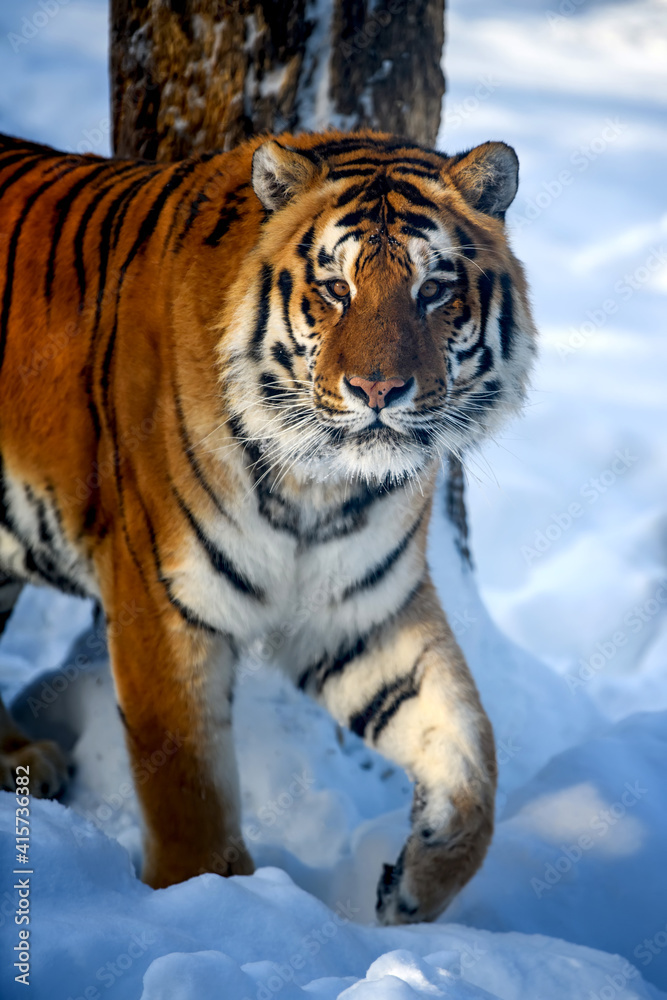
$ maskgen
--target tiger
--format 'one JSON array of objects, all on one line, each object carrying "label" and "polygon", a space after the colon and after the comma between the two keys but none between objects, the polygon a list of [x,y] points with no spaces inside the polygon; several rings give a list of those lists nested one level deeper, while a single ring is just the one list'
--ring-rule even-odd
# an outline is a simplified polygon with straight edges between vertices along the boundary
[{"label": "tiger", "polygon": [[166,164],[71,154],[5,136],[0,144],[0,570],[7,581],[45,584],[98,601],[104,611],[114,687],[132,772],[160,756],[148,780],[135,781],[142,819],[144,882],[159,889],[203,873],[250,875],[254,865],[242,837],[239,788],[231,728],[236,667],[278,629],[284,638],[273,659],[294,683],[379,753],[403,768],[414,784],[409,834],[397,859],[382,864],[375,911],[381,925],[434,920],[480,867],[492,835],[497,772],[492,727],[429,575],[425,544],[442,461],[475,445],[522,406],[537,342],[524,271],[508,245],[504,217],[518,186],[518,158],[512,147],[494,140],[452,157],[384,132],[261,135],[233,149]]}]

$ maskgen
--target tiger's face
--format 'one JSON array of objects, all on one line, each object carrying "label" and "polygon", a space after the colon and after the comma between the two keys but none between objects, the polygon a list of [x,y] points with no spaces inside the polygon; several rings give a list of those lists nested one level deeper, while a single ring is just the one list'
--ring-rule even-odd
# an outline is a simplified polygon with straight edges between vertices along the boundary
[{"label": "tiger's face", "polygon": [[391,137],[309,137],[298,139],[299,149],[270,141],[257,148],[253,163],[253,188],[269,214],[251,266],[243,272],[248,286],[222,345],[226,387],[234,415],[271,464],[317,477],[360,478],[370,483],[417,477],[447,451],[458,453],[492,430],[504,415],[517,409],[523,399],[535,338],[521,266],[510,251],[504,233],[503,216],[517,189],[517,163],[513,149],[493,142],[460,157],[446,158],[419,148],[399,146]]}]

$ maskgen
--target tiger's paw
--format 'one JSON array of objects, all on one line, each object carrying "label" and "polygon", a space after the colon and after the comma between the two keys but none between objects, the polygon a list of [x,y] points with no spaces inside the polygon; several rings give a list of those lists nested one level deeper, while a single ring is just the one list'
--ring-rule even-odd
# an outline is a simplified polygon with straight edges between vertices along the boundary
[{"label": "tiger's paw", "polygon": [[[46,740],[31,742],[18,737],[5,741],[0,753],[0,787],[4,790],[13,792],[24,787],[28,788],[32,796],[39,798],[56,798],[64,791],[69,776],[67,757],[54,741]],[[24,785],[16,781],[17,774],[23,776],[27,776],[30,780]]]},{"label": "tiger's paw", "polygon": [[468,799],[464,807],[457,807],[450,801],[447,820],[437,825],[427,820],[427,810],[422,810],[414,823],[413,831],[403,848],[395,865],[385,864],[377,889],[376,915],[379,923],[386,925],[430,921],[439,916],[460,890],[478,870],[486,853],[493,830],[493,810],[479,801],[473,802]]}]

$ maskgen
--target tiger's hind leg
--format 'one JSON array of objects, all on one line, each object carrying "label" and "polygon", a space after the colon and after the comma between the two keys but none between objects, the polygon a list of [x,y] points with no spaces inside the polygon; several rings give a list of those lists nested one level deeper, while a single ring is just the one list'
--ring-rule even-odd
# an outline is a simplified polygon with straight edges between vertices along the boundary
[{"label": "tiger's hind leg", "polygon": [[376,912],[380,923],[393,924],[431,920],[438,916],[481,865],[493,831],[496,766],[492,730],[469,672],[429,580],[424,581],[397,616],[329,656],[322,657],[301,675],[300,686],[320,700],[340,723],[349,727],[380,753],[402,766],[415,783],[410,834],[395,864],[386,864],[378,886]]},{"label": "tiger's hind leg", "polygon": [[[55,742],[47,740],[33,742],[17,725],[0,698],[0,788],[9,791],[15,791],[17,775],[29,778],[28,786],[31,794],[37,797],[55,797],[64,789],[67,777],[67,762],[65,756]],[[4,631],[23,586],[21,582],[0,573],[0,637]]]}]

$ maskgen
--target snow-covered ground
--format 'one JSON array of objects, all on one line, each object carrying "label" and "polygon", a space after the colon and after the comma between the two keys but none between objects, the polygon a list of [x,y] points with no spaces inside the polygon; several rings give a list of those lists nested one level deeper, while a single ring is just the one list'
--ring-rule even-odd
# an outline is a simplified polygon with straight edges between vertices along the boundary
[{"label": "snow-covered ground", "polygon": [[[17,891],[12,888],[14,799],[0,794],[0,956],[1,995],[53,1000],[112,998],[152,1000],[233,1000],[466,998],[606,1000],[667,997],[667,782],[667,514],[667,456],[663,444],[667,396],[667,346],[658,322],[667,291],[667,211],[663,181],[667,134],[667,4],[658,0],[603,2],[599,0],[449,0],[446,64],[449,88],[440,146],[454,152],[493,137],[515,144],[522,164],[520,193],[508,216],[514,247],[527,265],[543,342],[527,414],[469,462],[472,537],[481,601],[471,580],[449,570],[456,560],[445,518],[435,517],[430,545],[434,576],[496,728],[501,769],[498,830],[484,867],[437,924],[397,930],[372,927],[373,890],[381,863],[394,857],[405,834],[410,791],[406,777],[334,725],[327,715],[268,671],[245,670],[240,685],[235,725],[244,800],[244,831],[259,870],[253,877],[225,881],[210,875],[155,893],[136,880],[140,841],[104,665],[45,678],[89,619],[88,606],[48,592],[26,591],[0,648],[0,684],[11,697],[33,677],[24,712],[86,730],[74,750],[79,772],[67,803],[32,803],[31,990],[12,983]],[[106,3],[96,0],[0,4],[0,129],[74,149],[107,152]]]}]

